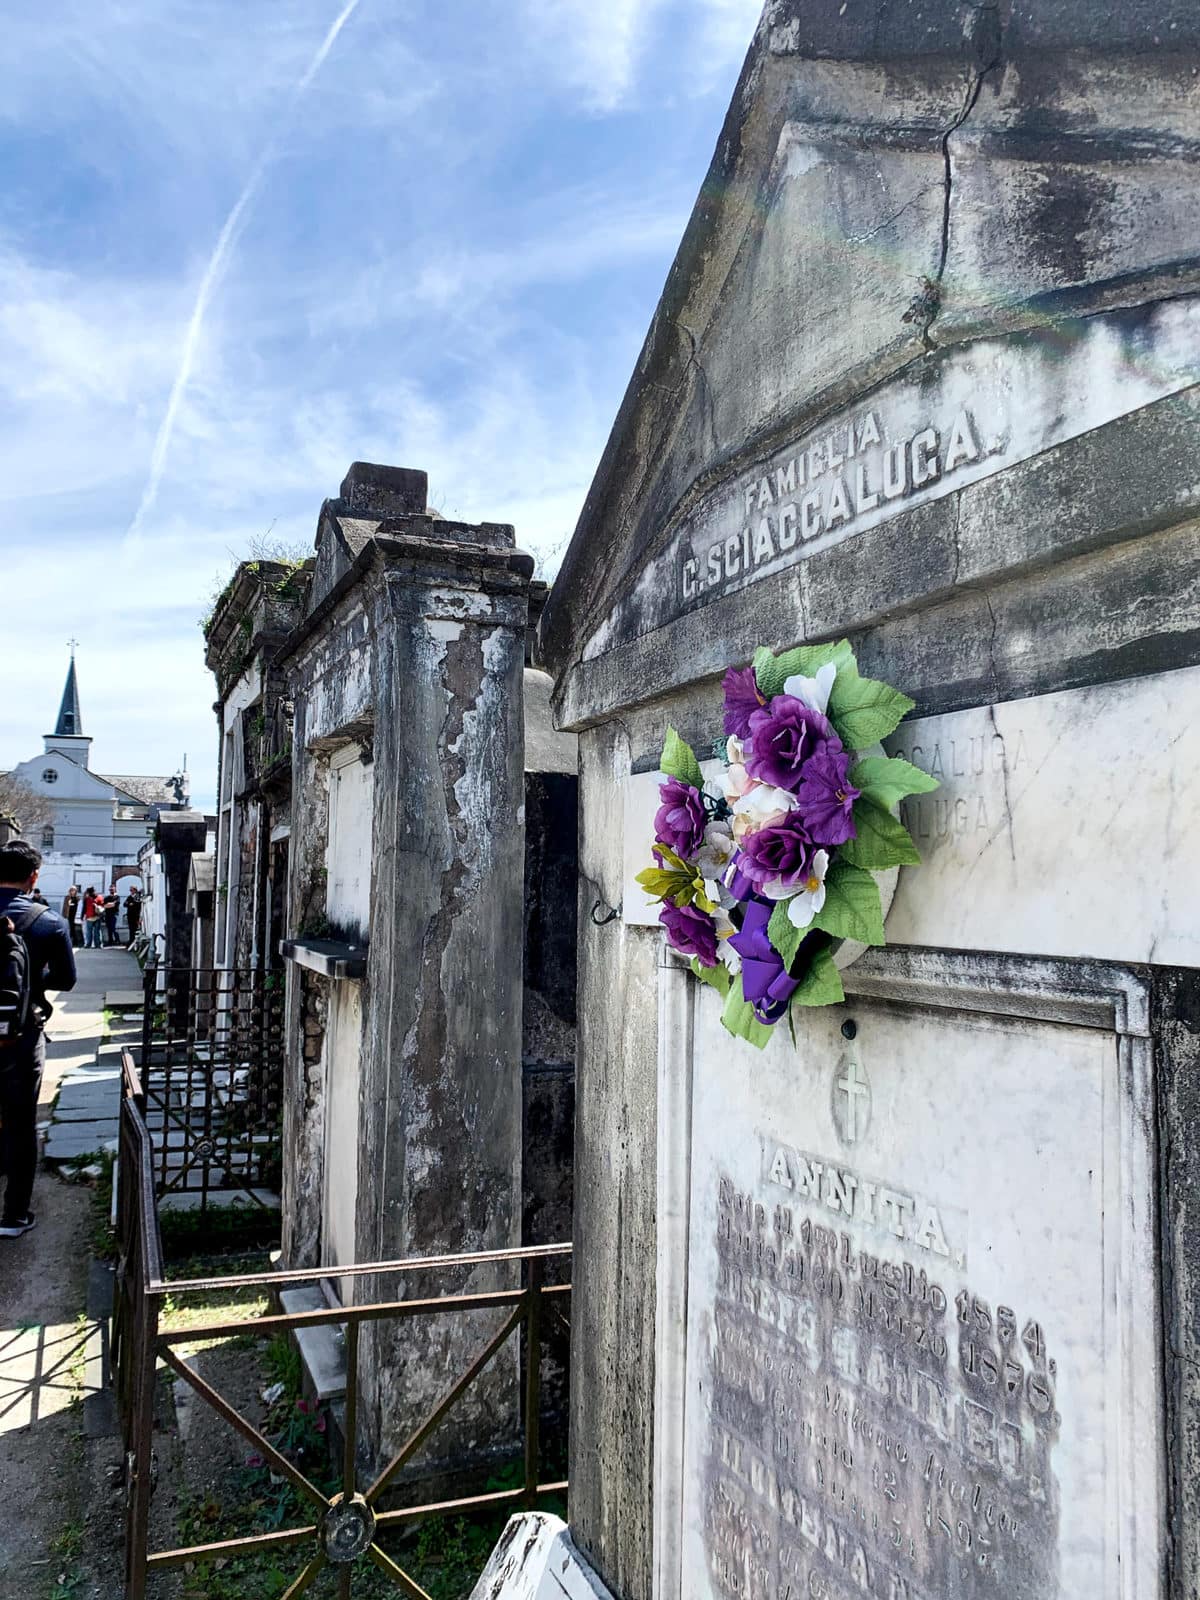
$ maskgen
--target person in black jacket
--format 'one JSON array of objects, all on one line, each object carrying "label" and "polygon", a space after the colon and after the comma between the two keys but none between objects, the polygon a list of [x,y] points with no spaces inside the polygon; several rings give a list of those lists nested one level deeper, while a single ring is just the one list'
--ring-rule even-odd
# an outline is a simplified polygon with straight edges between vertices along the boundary
[{"label": "person in black jacket", "polygon": [[37,1161],[37,1110],[45,1059],[44,1023],[49,1013],[46,989],[69,990],[75,986],[76,971],[70,931],[64,919],[33,898],[42,859],[37,849],[18,839],[0,847],[0,915],[9,917],[30,947],[33,994],[30,1021],[12,1060],[0,1068],[0,1155],[7,1180],[0,1222],[0,1239],[16,1239],[35,1225],[30,1206]]}]

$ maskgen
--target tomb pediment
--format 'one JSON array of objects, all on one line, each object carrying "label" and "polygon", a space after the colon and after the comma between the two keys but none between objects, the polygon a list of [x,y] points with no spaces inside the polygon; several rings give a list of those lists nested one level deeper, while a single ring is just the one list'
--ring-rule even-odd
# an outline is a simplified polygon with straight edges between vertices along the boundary
[{"label": "tomb pediment", "polygon": [[1004,570],[1064,560],[1128,531],[1131,499],[1143,521],[1197,502],[1182,442],[1195,421],[1200,365],[1200,301],[1187,294],[1198,264],[1186,165],[1200,135],[1192,94],[1200,21],[1179,13],[1170,54],[1140,55],[1163,27],[1161,8],[1133,7],[1101,22],[1075,3],[1014,10],[1001,25],[994,9],[857,7],[780,2],[766,7],[714,157],[540,628],[544,660],[559,679],[560,716],[574,727],[727,666],[731,641],[790,643],[870,626],[891,613],[947,598]]}]

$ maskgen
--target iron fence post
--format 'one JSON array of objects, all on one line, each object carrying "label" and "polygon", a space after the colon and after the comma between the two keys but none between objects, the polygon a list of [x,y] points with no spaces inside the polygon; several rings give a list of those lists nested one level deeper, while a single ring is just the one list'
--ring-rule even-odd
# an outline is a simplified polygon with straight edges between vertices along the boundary
[{"label": "iron fence post", "polygon": [[540,1466],[540,1394],[542,1291],[543,1264],[540,1258],[534,1257],[527,1262],[526,1354],[525,1397],[525,1446],[524,1451],[525,1503],[530,1510],[536,1505]]}]

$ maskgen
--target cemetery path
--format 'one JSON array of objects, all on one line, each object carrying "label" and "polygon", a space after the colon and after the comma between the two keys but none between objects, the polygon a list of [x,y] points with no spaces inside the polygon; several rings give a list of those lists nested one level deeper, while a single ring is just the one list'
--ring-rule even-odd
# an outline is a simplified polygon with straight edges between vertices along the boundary
[{"label": "cemetery path", "polygon": [[[37,1228],[18,1241],[0,1241],[0,1508],[0,1600],[115,1600],[120,1593],[121,1494],[107,1472],[121,1460],[103,1367],[107,1335],[107,1273],[91,1271],[90,1251],[94,1212],[92,1188],[62,1181],[43,1168],[34,1191]],[[105,1033],[104,998],[107,991],[140,987],[136,964],[122,951],[77,952],[79,982],[74,992],[60,996],[50,1025],[40,1115],[44,1124],[63,1079],[92,1065]]]}]

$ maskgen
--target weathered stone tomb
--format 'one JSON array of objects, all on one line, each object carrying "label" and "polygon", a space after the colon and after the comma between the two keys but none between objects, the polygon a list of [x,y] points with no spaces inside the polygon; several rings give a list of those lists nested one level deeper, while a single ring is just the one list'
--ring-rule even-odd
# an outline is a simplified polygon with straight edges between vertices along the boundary
[{"label": "weathered stone tomb", "polygon": [[[357,463],[321,513],[307,612],[272,664],[288,673],[294,706],[290,869],[288,1041],[285,1091],[284,1256],[289,1265],[336,1266],[520,1246],[526,1235],[569,1232],[574,1010],[537,1031],[564,1048],[523,1072],[523,1024],[533,1004],[524,987],[526,841],[525,680],[530,558],[514,548],[511,526],[448,522],[427,509],[425,473]],[[378,1451],[410,1431],[478,1349],[479,1329],[462,1318],[367,1324],[361,1345],[364,1444]],[[437,1436],[435,1454],[449,1463],[501,1440],[515,1417],[515,1354],[496,1362]],[[574,740],[550,726],[548,683],[542,678],[534,744],[548,784],[568,784],[554,818],[569,817],[568,838],[540,834],[547,882],[574,875]],[[399,1290],[395,1278],[345,1280],[329,1277],[330,1296],[388,1298]],[[458,1288],[510,1287],[510,1267],[464,1274]],[[532,921],[551,940],[562,908],[547,901]],[[444,1276],[405,1279],[408,1293],[447,1293]],[[556,990],[542,1004],[550,1019],[565,1008]],[[554,1136],[530,1145],[531,1120]]]},{"label": "weathered stone tomb", "polygon": [[[702,192],[540,630],[561,724],[580,734],[582,916],[570,1517],[575,1540],[620,1600],[1163,1600],[1200,1588],[1199,1159],[1191,1131],[1200,1093],[1200,855],[1193,815],[1200,786],[1200,454],[1200,262],[1197,257],[1200,13],[1184,5],[773,3],[767,5]],[[902,870],[883,948],[847,967],[845,1005],[802,1013],[760,1053],[719,1027],[720,999],[668,953],[634,873],[649,861],[659,753],[669,723],[703,753],[721,733],[720,675],[754,653],[849,635],[864,671],[912,694],[917,708],[888,744],[942,781],[907,810],[925,864]]]}]

